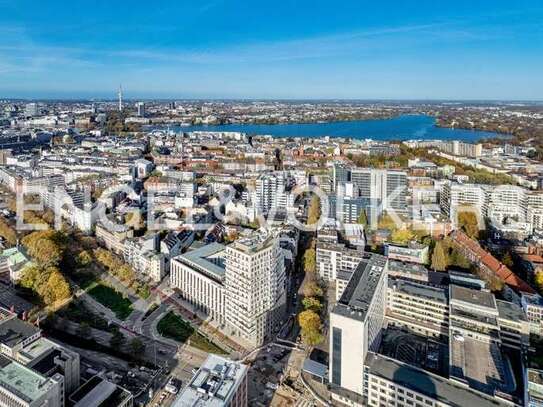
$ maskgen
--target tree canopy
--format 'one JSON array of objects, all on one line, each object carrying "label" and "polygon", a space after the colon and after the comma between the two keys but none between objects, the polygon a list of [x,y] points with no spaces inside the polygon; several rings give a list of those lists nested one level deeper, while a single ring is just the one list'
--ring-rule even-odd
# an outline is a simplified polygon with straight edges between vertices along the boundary
[{"label": "tree canopy", "polygon": [[311,310],[307,310],[302,312],[298,316],[298,320],[300,325],[303,341],[308,345],[315,346],[322,342],[323,338],[321,331],[322,327],[321,321],[319,315],[315,312]]}]

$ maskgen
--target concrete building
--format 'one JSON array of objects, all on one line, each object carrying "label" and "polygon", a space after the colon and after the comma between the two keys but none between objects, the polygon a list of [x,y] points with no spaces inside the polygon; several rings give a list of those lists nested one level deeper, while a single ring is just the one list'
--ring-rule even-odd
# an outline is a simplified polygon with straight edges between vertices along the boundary
[{"label": "concrete building", "polygon": [[407,175],[404,171],[385,170],[366,168],[353,168],[350,172],[351,183],[353,184],[354,192],[355,197],[361,197],[382,203],[383,210],[390,209],[400,211],[406,211],[407,179]]},{"label": "concrete building", "polygon": [[319,237],[319,240],[316,245],[316,257],[317,273],[320,279],[329,282],[335,281],[338,277],[338,272],[343,272],[352,273],[364,256],[364,252],[360,250],[351,249],[340,243],[331,243],[321,242]]},{"label": "concrete building", "polygon": [[364,362],[369,351],[377,351],[380,345],[381,331],[384,326],[387,289],[387,258],[377,255],[366,254],[360,262],[340,299],[333,309],[330,314],[330,350],[329,363],[330,381],[332,388],[332,398],[336,393],[333,388],[340,388],[355,394],[362,395],[363,393]]},{"label": "concrete building", "polygon": [[543,371],[534,369],[527,369],[527,379],[528,385],[527,394],[528,398],[526,402],[526,407],[543,407]]},{"label": "concrete building", "polygon": [[225,299],[227,295],[225,285],[225,267],[226,247],[218,243],[212,243],[198,249],[190,251],[172,259],[170,270],[170,287],[178,290],[182,298],[187,301],[199,311],[205,313],[221,325],[225,323]]},{"label": "concrete building", "polygon": [[283,319],[286,305],[286,276],[282,250],[277,237],[257,232],[246,238],[239,239],[227,247],[226,252],[225,284],[228,297],[226,304],[226,321],[228,330],[231,335],[236,336],[254,346],[260,345],[276,330]]},{"label": "concrete building", "polygon": [[64,384],[63,377],[59,374],[55,374],[51,377],[47,377],[15,361],[0,355],[0,407],[42,407],[47,406],[56,407],[60,407],[64,406],[63,389]]},{"label": "concrete building", "polygon": [[248,406],[247,374],[248,370],[247,366],[238,362],[235,362],[211,353],[184,389],[182,391],[174,402],[172,407],[193,407],[197,406],[206,407],[244,407]]},{"label": "concrete building", "polygon": [[119,407],[132,407],[134,403],[133,395],[127,390],[111,382],[100,376],[93,376],[73,393],[70,396],[68,400],[71,406],[76,407],[108,407],[112,406]]},{"label": "concrete building", "polygon": [[385,255],[391,259],[420,264],[427,264],[429,260],[429,247],[425,245],[412,241],[406,246],[395,245],[389,243],[385,244]]},{"label": "concrete building", "polygon": [[279,210],[281,209],[286,210],[288,203],[288,195],[286,191],[287,181],[285,173],[281,172],[276,172],[269,174],[265,174],[259,177],[256,181],[254,201],[259,212],[266,215],[271,209]]}]

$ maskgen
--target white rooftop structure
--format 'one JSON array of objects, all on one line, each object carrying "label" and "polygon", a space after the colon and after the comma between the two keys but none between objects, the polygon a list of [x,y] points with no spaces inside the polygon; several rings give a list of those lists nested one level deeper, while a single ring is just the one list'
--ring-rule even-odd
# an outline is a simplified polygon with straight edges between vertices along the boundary
[{"label": "white rooftop structure", "polygon": [[172,406],[173,407],[200,407],[247,406],[247,383],[246,379],[248,367],[242,364],[211,353],[189,383],[180,394]]}]

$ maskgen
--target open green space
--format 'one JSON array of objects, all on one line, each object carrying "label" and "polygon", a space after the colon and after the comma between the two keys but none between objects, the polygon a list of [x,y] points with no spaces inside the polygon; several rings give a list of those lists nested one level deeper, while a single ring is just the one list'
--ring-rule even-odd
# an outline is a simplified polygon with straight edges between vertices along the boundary
[{"label": "open green space", "polygon": [[194,347],[209,353],[225,354],[224,350],[223,350],[199,333],[187,322],[177,315],[172,312],[168,312],[159,322],[157,326],[158,332],[163,336],[185,344],[186,340],[190,340],[190,345]]},{"label": "open green space", "polygon": [[113,311],[118,318],[122,320],[126,319],[131,313],[133,309],[132,308],[131,302],[120,293],[113,288],[100,282],[86,292],[97,301]]}]

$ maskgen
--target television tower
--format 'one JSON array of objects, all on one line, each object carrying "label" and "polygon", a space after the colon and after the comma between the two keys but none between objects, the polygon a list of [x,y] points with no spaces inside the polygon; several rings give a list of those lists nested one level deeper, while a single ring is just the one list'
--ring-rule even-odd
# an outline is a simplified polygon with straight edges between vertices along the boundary
[{"label": "television tower", "polygon": [[122,110],[122,87],[123,86],[119,85],[118,96],[118,107],[120,113]]}]

